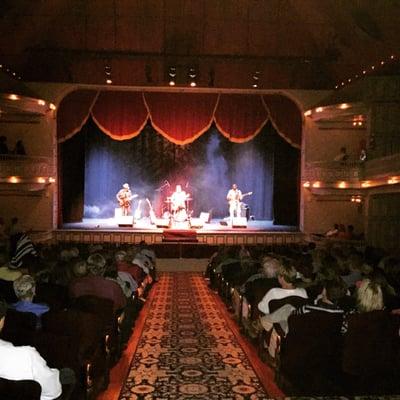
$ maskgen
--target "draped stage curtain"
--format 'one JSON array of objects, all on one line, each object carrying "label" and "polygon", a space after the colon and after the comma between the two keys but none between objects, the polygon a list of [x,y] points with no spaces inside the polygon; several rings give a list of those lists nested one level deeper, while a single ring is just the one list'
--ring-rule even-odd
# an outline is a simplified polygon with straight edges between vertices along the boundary
[{"label": "draped stage curtain", "polygon": [[[113,140],[101,133],[95,124],[88,120],[85,150],[85,218],[105,218],[113,216],[116,205],[115,195],[123,182],[128,182],[140,199],[150,198],[158,214],[162,212],[165,198],[171,194],[177,184],[181,184],[184,190],[191,194],[194,203],[190,204],[194,211],[194,216],[198,216],[202,211],[206,212],[211,211],[213,217],[222,218],[228,215],[226,195],[233,182],[237,183],[243,192],[254,191],[253,195],[245,198],[245,202],[250,206],[251,213],[258,219],[272,219],[273,206],[274,158],[275,135],[281,140],[269,124],[254,140],[241,144],[231,142],[222,136],[214,125],[196,141],[186,146],[175,145],[160,135],[156,135],[151,125],[146,126],[141,135],[123,142]],[[165,182],[170,183],[170,187],[160,189]],[[133,210],[138,206],[138,201],[134,201]]]},{"label": "draped stage curtain", "polygon": [[[224,217],[227,213],[225,194],[233,182],[237,183],[243,192],[253,191],[254,195],[245,199],[256,219],[274,219],[295,225],[298,218],[299,152],[301,141],[302,116],[295,103],[287,97],[280,95],[249,95],[235,94],[105,91],[78,90],[69,94],[60,104],[57,117],[58,137],[62,161],[61,190],[64,222],[75,220],[81,215],[103,218],[113,216],[115,205],[115,194],[125,181],[133,185],[143,199],[149,197],[160,212],[167,192],[155,191],[166,179],[171,185],[180,184],[193,195],[195,216],[201,211],[213,211],[215,217]],[[69,143],[73,138],[81,151],[83,142],[85,164],[79,173],[78,162],[72,167],[68,167],[68,160],[72,160],[75,155]],[[77,187],[72,188],[74,179]],[[74,138],[77,132],[81,138]],[[65,212],[66,207],[73,208]]]},{"label": "draped stage curtain", "polygon": [[280,94],[257,95],[243,94],[186,93],[158,92],[102,91],[78,90],[67,95],[60,104],[57,117],[57,131],[59,143],[77,133],[91,115],[101,130],[112,138],[119,140],[129,139],[139,134],[149,118],[154,129],[173,143],[183,145],[193,142],[202,134],[207,131],[214,122],[222,134],[233,142],[242,143],[255,137],[269,120],[281,137],[293,147],[301,148],[302,116],[296,104],[289,98]]}]

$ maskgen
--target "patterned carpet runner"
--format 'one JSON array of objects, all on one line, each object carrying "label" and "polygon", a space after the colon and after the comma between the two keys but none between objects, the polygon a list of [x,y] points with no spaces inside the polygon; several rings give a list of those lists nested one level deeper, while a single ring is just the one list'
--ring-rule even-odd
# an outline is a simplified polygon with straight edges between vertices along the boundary
[{"label": "patterned carpet runner", "polygon": [[133,358],[127,379],[120,393],[119,400],[150,399],[222,399],[227,400],[254,399],[268,399],[276,396],[268,396],[239,341],[238,334],[233,332],[233,325],[216,296],[209,289],[201,274],[179,272],[162,275],[154,290],[148,313],[136,352]]}]

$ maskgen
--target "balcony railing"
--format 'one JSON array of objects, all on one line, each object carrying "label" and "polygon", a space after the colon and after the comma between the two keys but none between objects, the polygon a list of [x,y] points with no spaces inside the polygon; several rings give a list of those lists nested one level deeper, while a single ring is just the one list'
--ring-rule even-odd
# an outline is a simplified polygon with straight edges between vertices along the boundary
[{"label": "balcony railing", "polygon": [[342,162],[331,161],[329,162],[316,161],[314,162],[306,162],[302,177],[303,181],[319,181],[329,183],[333,183],[339,181],[358,181],[363,179],[363,163],[358,161]]},{"label": "balcony railing", "polygon": [[19,177],[22,179],[27,180],[40,177],[47,178],[55,176],[55,169],[52,158],[48,157],[25,156],[15,155],[0,155],[0,178]]}]

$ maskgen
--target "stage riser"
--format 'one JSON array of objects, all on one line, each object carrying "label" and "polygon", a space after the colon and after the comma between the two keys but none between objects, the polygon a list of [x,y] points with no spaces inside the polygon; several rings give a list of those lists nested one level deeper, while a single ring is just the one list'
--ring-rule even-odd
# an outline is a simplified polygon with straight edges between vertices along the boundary
[{"label": "stage riser", "polygon": [[284,246],[302,242],[304,235],[300,232],[250,232],[218,233],[197,233],[197,243],[173,242],[167,243],[163,242],[164,237],[161,232],[125,232],[103,231],[88,231],[58,230],[53,233],[53,241],[57,242],[78,243],[104,243],[127,244],[138,244],[143,241],[148,244],[155,245],[175,246],[179,243],[186,247],[190,245],[195,247],[200,245],[207,246],[232,245],[241,245],[252,246],[256,245],[277,246]]}]

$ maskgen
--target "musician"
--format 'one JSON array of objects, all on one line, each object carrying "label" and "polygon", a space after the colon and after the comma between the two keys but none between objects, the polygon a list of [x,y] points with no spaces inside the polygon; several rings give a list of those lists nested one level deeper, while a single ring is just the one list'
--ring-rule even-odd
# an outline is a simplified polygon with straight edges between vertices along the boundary
[{"label": "musician", "polygon": [[122,211],[122,215],[125,216],[130,215],[131,211],[131,202],[133,198],[133,196],[128,183],[124,183],[122,189],[117,193],[116,197],[118,201]]},{"label": "musician", "polygon": [[180,218],[178,219],[186,220],[187,213],[186,210],[186,201],[189,197],[189,194],[182,190],[182,189],[181,185],[177,185],[176,188],[175,192],[171,195],[171,210],[175,217],[179,216]]},{"label": "musician", "polygon": [[234,217],[241,217],[241,201],[243,197],[242,193],[240,189],[238,189],[237,184],[234,183],[228,193],[226,197],[228,201],[229,206],[229,210],[230,220],[232,222]]}]

